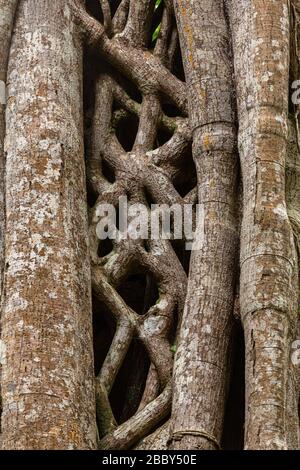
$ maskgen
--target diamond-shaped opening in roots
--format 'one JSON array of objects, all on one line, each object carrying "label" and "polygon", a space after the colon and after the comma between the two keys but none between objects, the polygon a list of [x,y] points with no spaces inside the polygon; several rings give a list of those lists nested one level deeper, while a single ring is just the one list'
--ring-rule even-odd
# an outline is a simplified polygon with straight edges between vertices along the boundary
[{"label": "diamond-shaped opening in roots", "polygon": [[110,164],[103,159],[102,160],[101,165],[102,169],[102,173],[105,178],[106,178],[108,182],[113,183],[116,181],[115,173],[113,168],[109,165]]},{"label": "diamond-shaped opening in roots", "polygon": [[96,376],[99,374],[102,365],[108,352],[116,330],[116,324],[114,319],[110,312],[104,303],[99,301],[94,295],[93,298],[93,335],[94,357],[95,372]]},{"label": "diamond-shaped opening in roots", "polygon": [[[93,15],[96,18],[103,23],[103,16],[101,10],[101,8],[99,8],[99,0],[86,0],[86,7],[89,13]],[[121,0],[109,0],[110,7],[112,16],[114,15],[118,7],[121,2]]]},{"label": "diamond-shaped opening in roots", "polygon": [[172,132],[167,129],[165,129],[161,127],[159,127],[157,131],[156,139],[157,147],[159,147],[163,145],[170,140],[173,134]]},{"label": "diamond-shaped opening in roots", "polygon": [[114,247],[112,242],[113,241],[108,238],[104,240],[99,240],[98,249],[97,253],[100,258],[104,257],[110,254],[112,251]]},{"label": "diamond-shaped opening in roots", "polygon": [[160,34],[161,28],[161,24],[163,9],[163,2],[156,2],[156,6],[153,13],[152,20],[149,37],[149,42],[147,46],[151,49],[154,49],[155,45]]},{"label": "diamond-shaped opening in roots", "polygon": [[173,249],[179,260],[186,274],[188,275],[189,271],[191,254],[191,250],[187,250],[186,248],[186,244],[185,240],[172,240],[171,242]]},{"label": "diamond-shaped opening in roots", "polygon": [[182,58],[181,50],[179,46],[179,41],[177,41],[177,45],[175,54],[174,59],[172,64],[172,68],[171,70],[174,75],[180,80],[184,82],[185,80],[185,76]]},{"label": "diamond-shaped opening in roots", "polygon": [[120,119],[118,119],[116,130],[116,134],[117,138],[122,146],[126,152],[130,152],[134,144],[137,133],[139,122],[138,117],[133,114],[127,114],[125,115],[120,115]]},{"label": "diamond-shaped opening in roots", "polygon": [[191,145],[185,151],[180,160],[181,164],[179,163],[178,167],[178,171],[177,171],[173,180],[173,184],[175,188],[182,197],[186,196],[192,189],[196,187],[197,182],[197,178],[195,165],[193,159]]},{"label": "diamond-shaped opening in roots", "polygon": [[110,394],[110,401],[113,412],[117,422],[121,424],[135,414],[139,406],[144,390],[150,365],[150,361],[147,353],[142,343],[136,338],[134,338],[131,344],[121,367],[118,373],[113,387]]},{"label": "diamond-shaped opening in roots", "polygon": [[86,5],[87,11],[99,21],[102,21],[103,23],[103,16],[101,10],[101,8],[99,8],[99,1],[97,0],[86,0]]},{"label": "diamond-shaped opening in roots", "polygon": [[130,275],[127,276],[119,286],[117,290],[121,297],[123,298],[127,305],[140,315],[146,314],[150,307],[154,305],[158,299],[159,294],[156,282],[152,274],[146,271],[137,263],[132,269]]},{"label": "diamond-shaped opening in roots", "polygon": [[169,102],[163,101],[162,104],[162,109],[165,115],[171,117],[184,117],[182,114],[182,113],[174,104]]},{"label": "diamond-shaped opening in roots", "polygon": [[228,393],[228,397],[225,412],[222,445],[222,449],[227,450],[242,450],[244,446],[244,431],[245,409],[245,347],[243,330],[240,324],[236,324],[234,329],[232,339],[233,348],[231,360],[232,368],[231,379]]}]

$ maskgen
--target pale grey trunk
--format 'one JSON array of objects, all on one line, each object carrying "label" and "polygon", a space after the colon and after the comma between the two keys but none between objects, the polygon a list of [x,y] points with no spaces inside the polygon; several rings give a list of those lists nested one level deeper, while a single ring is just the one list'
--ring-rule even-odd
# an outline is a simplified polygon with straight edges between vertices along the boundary
[{"label": "pale grey trunk", "polygon": [[[292,226],[297,252],[297,267],[295,270],[293,280],[293,292],[294,298],[290,300],[294,302],[295,310],[299,304],[299,265],[300,243],[300,154],[298,145],[297,132],[294,116],[290,116],[289,123],[289,135],[286,162],[286,199],[288,214]],[[287,418],[287,445],[289,449],[299,449],[300,443],[300,436],[298,408],[300,385],[300,369],[298,361],[294,360],[295,352],[295,346],[299,348],[298,341],[300,337],[300,319],[298,314],[297,323],[292,333],[291,340],[293,341],[291,354],[288,373],[287,396]]]},{"label": "pale grey trunk", "polygon": [[3,362],[2,388],[3,398],[2,428],[3,436],[3,449],[93,449],[96,445],[95,407],[92,348],[90,271],[87,236],[87,217],[82,130],[82,58],[81,47],[73,22],[68,0],[21,0],[12,43],[8,76],[7,131],[6,141],[7,163],[6,188],[6,210],[7,218],[2,339],[6,352]]},{"label": "pale grey trunk", "polygon": [[289,2],[285,0],[268,1],[252,0],[230,0],[230,8],[234,47],[234,58],[239,120],[239,148],[243,178],[244,208],[241,238],[241,256],[240,299],[242,320],[245,332],[246,350],[246,402],[245,449],[285,449],[289,448],[288,427],[288,386],[291,346],[296,331],[298,315],[296,294],[297,288],[296,275],[298,267],[292,229],[288,218],[285,196],[285,168],[287,151],[289,55],[290,23],[289,18]]},{"label": "pale grey trunk", "polygon": [[0,293],[2,290],[3,262],[4,238],[5,220],[4,201],[4,168],[5,164],[4,147],[5,125],[6,90],[7,65],[8,61],[11,37],[15,12],[17,6],[18,0],[0,0]]},{"label": "pale grey trunk", "polygon": [[[17,6],[18,0],[0,0],[0,297],[1,295],[0,304],[1,305],[3,280],[4,258],[5,206],[5,193],[4,189],[5,185],[4,180],[5,156],[4,151],[5,123],[6,93],[6,86],[7,68],[10,46],[11,37],[15,12]],[[2,408],[1,401],[1,388],[0,391],[0,413]],[[1,374],[1,360],[0,362],[0,376]],[[0,315],[1,313],[1,306],[0,307]]]},{"label": "pale grey trunk", "polygon": [[232,326],[238,239],[235,218],[237,167],[234,115],[232,103],[232,78],[229,33],[222,0],[189,1],[175,0],[174,3],[188,88],[190,122],[193,134],[193,157],[196,165],[198,184],[198,199],[202,217],[197,228],[198,238],[191,259],[187,297],[180,331],[179,344],[174,364],[172,422],[171,430],[173,442],[172,448],[215,449],[220,447],[222,434],[228,372],[229,351]]}]

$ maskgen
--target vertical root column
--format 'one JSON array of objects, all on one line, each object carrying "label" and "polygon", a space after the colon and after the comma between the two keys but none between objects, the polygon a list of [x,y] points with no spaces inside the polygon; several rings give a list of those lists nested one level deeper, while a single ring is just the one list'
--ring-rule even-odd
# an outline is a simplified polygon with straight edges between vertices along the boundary
[{"label": "vertical root column", "polygon": [[192,254],[187,297],[181,325],[179,347],[175,358],[173,403],[171,432],[173,449],[219,449],[221,442],[229,365],[229,354],[232,324],[238,237],[235,215],[237,169],[236,149],[235,114],[232,104],[232,74],[229,51],[230,47],[229,33],[222,1],[211,0],[187,2],[176,0],[175,7],[188,88],[190,121],[193,132],[193,154],[197,175],[198,200],[204,215],[199,222],[197,240]]},{"label": "vertical root column", "polygon": [[276,115],[270,115],[261,109],[259,121],[263,125],[257,125],[255,131],[256,138],[248,140],[247,155],[254,147],[257,160],[256,165],[243,165],[246,175],[244,188],[245,194],[241,254],[241,289],[240,293],[241,313],[246,339],[246,434],[245,439],[247,448],[286,448],[286,428],[287,388],[290,347],[295,318],[294,293],[295,286],[293,280],[295,265],[295,254],[292,233],[286,210],[285,197],[285,181],[284,158],[286,146],[285,137],[273,134],[281,132],[276,122]]},{"label": "vertical root column", "polygon": [[96,445],[95,404],[91,316],[90,267],[88,253],[87,226],[81,104],[82,60],[80,42],[73,25],[68,1],[24,0],[20,2],[12,43],[8,79],[7,129],[6,136],[6,235],[4,295],[2,318],[2,339],[6,349],[6,356],[3,362],[2,387],[3,406],[2,421],[2,449],[94,449]]},{"label": "vertical root column", "polygon": [[230,12],[234,42],[234,53],[239,119],[239,146],[243,178],[244,200],[244,209],[241,238],[241,267],[240,290],[241,315],[246,337],[246,412],[245,445],[246,449],[287,449],[287,392],[290,348],[297,316],[294,299],[294,275],[296,267],[295,250],[292,231],[287,213],[285,197],[285,166],[287,134],[288,87],[289,67],[289,14],[287,1],[260,1],[232,0]]},{"label": "vertical root column", "polygon": [[246,351],[246,393],[247,397],[246,410],[246,434],[245,439],[247,448],[254,449],[281,449],[286,447],[285,437],[286,427],[285,419],[286,413],[286,394],[288,363],[287,349],[287,338],[289,334],[289,323],[287,317],[278,312],[271,310],[262,310],[247,316],[244,322]]}]

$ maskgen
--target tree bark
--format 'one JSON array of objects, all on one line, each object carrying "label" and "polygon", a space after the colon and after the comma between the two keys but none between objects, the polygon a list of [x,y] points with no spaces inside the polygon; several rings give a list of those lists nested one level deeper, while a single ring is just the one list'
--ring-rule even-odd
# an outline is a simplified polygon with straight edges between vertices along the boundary
[{"label": "tree bark", "polygon": [[232,101],[233,92],[229,32],[226,22],[223,1],[218,0],[192,1],[175,0],[174,4],[182,49],[188,90],[191,129],[193,134],[193,156],[196,167],[198,184],[198,201],[203,210],[203,218],[199,223],[195,245],[191,258],[187,296],[180,330],[178,350],[174,361],[172,424],[171,429],[173,442],[172,447],[176,449],[220,449],[228,376],[229,352],[233,319],[238,234],[235,218],[237,187],[237,157],[235,141],[235,116]]},{"label": "tree bark", "polygon": [[11,36],[13,25],[15,12],[18,0],[0,0],[0,41],[1,45],[0,54],[0,292],[2,288],[3,261],[4,219],[4,147],[5,125],[6,88],[7,67],[9,55]]},{"label": "tree bark", "polygon": [[230,0],[231,22],[234,40],[234,58],[239,120],[239,149],[243,178],[244,208],[241,237],[241,256],[240,297],[241,315],[245,333],[246,349],[246,402],[245,449],[288,449],[287,422],[287,390],[291,345],[294,337],[298,313],[294,294],[297,289],[295,278],[298,267],[292,229],[288,218],[285,196],[285,168],[287,148],[290,23],[288,1]]},{"label": "tree bark", "polygon": [[[16,0],[0,0],[0,42],[1,46],[0,53],[0,294],[2,299],[3,276],[4,264],[4,249],[5,227],[5,184],[4,180],[5,170],[4,140],[5,134],[5,119],[6,97],[6,89],[7,67],[9,55],[11,37],[15,12],[18,1]],[[0,389],[0,413],[2,408],[1,391]],[[0,359],[0,377],[1,375],[2,362]],[[2,345],[0,342],[0,348],[2,352]],[[2,301],[0,300],[0,306]]]},{"label": "tree bark", "polygon": [[[300,80],[300,0],[19,0],[0,0],[0,262],[1,316],[0,368],[3,404],[1,446],[5,449],[53,449],[158,450],[277,449],[299,449],[300,343],[299,290],[300,220],[300,143],[299,104],[290,97]],[[148,240],[142,230],[133,240],[116,219],[114,240],[99,240],[99,223],[104,203],[113,205],[118,219],[125,198],[129,212],[137,202],[148,228]],[[190,264],[185,244],[191,241],[185,232],[179,241],[175,216],[189,215],[194,222],[197,202],[200,216]],[[152,219],[162,210],[152,204],[171,208],[170,240],[152,232]],[[84,72],[82,65],[83,41],[86,51]],[[86,196],[85,162],[87,170],[88,202]]]},{"label": "tree bark", "polygon": [[7,154],[6,179],[6,212],[7,216],[2,340],[6,350],[3,366],[2,385],[3,409],[2,417],[3,449],[94,449],[96,444],[95,409],[92,348],[90,267],[88,254],[87,223],[82,118],[82,54],[80,42],[73,22],[68,0],[21,0],[15,26],[9,64],[6,150]]}]

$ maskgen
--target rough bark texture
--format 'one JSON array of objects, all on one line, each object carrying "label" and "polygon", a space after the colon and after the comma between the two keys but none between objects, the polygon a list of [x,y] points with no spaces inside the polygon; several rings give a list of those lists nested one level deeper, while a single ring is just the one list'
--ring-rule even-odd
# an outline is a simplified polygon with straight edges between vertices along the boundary
[{"label": "rough bark texture", "polygon": [[[295,273],[293,282],[294,308],[299,309],[299,271],[300,235],[300,199],[299,195],[300,187],[300,154],[298,145],[296,120],[295,115],[289,115],[288,141],[285,173],[286,171],[286,200],[288,215],[293,231],[297,254],[297,264],[298,268]],[[298,411],[300,391],[300,370],[299,363],[294,363],[292,359],[293,350],[291,353],[288,372],[287,395],[287,414],[286,421],[287,445],[289,449],[299,449],[300,445],[300,437],[299,416]],[[300,319],[298,313],[297,323],[295,329],[291,335],[293,341],[298,341],[300,334]]]},{"label": "rough bark texture", "polygon": [[232,97],[233,92],[229,33],[225,18],[224,6],[222,0],[207,0],[202,2],[177,0],[174,2],[187,80],[191,128],[193,136],[193,156],[197,170],[198,200],[203,209],[203,218],[199,225],[195,249],[192,253],[186,302],[179,337],[179,344],[174,364],[174,386],[172,416],[172,447],[176,449],[194,448],[207,449],[220,449],[228,378],[229,350],[231,335],[235,289],[235,275],[237,263],[237,225],[235,219],[237,184],[237,156],[235,142],[235,124]]},{"label": "rough bark texture", "polygon": [[[10,44],[13,25],[15,12],[18,1],[16,0],[0,0],[0,42],[1,46],[0,51],[0,297],[1,295],[0,304],[1,306],[3,280],[4,258],[5,218],[5,185],[4,181],[5,169],[4,141],[5,133],[5,119],[6,97],[6,86],[7,68],[10,48]],[[2,408],[1,389],[0,387],[0,413]],[[0,378],[1,376],[1,372],[2,362],[0,359]],[[0,343],[0,349],[2,352],[2,347]]]},{"label": "rough bark texture", "polygon": [[6,213],[7,217],[2,338],[6,353],[3,363],[2,386],[3,410],[2,417],[3,449],[93,449],[96,444],[95,411],[92,350],[90,268],[87,239],[87,219],[82,131],[82,60],[81,47],[72,19],[68,1],[21,0],[16,21],[11,50],[8,77],[6,192]]},{"label": "rough bark texture", "polygon": [[292,229],[287,213],[285,197],[285,166],[287,149],[290,24],[288,1],[232,0],[230,4],[232,29],[234,40],[234,58],[237,92],[239,127],[239,148],[243,179],[244,207],[241,237],[241,248],[240,305],[246,345],[246,404],[245,449],[288,449],[287,422],[288,394],[287,390],[291,345],[294,338],[298,315],[295,277],[297,270],[297,261]]},{"label": "rough bark texture", "polygon": [[[300,164],[299,127],[299,104],[293,104],[290,99],[289,108],[290,112],[289,117],[288,142],[286,162],[286,201],[289,219],[292,226],[297,253],[298,271],[295,276],[295,285],[294,290],[295,300],[295,304],[298,308],[298,314],[297,327],[294,336],[297,345],[299,346],[300,328],[299,301],[299,266],[300,244]],[[288,391],[288,402],[287,419],[288,447],[291,449],[299,449],[300,445],[300,416],[299,412],[300,398],[300,364],[291,359],[289,368]],[[300,73],[300,53],[299,49],[300,27],[300,4],[299,0],[294,0],[290,5],[290,84],[299,79]],[[293,358],[293,352],[291,358]]]},{"label": "rough bark texture", "polygon": [[15,12],[18,0],[0,0],[0,42],[1,46],[0,51],[0,293],[2,290],[3,262],[4,242],[4,233],[5,227],[4,222],[5,218],[4,199],[5,201],[4,192],[4,168],[5,164],[4,149],[5,123],[6,91],[6,87],[7,67],[9,55],[11,37]]},{"label": "rough bark texture", "polygon": [[[110,40],[106,31],[101,31],[102,26],[83,9],[78,2],[74,2],[76,14],[88,40],[109,64],[121,70],[138,88],[142,96],[142,102],[138,103],[127,94],[122,77],[117,81],[113,78],[115,70],[107,69],[98,73],[95,79],[95,95],[88,155],[88,180],[97,200],[91,211],[90,230],[93,291],[98,300],[107,307],[110,316],[116,321],[116,330],[111,344],[96,380],[97,414],[101,438],[100,449],[127,449],[153,430],[170,413],[171,401],[171,378],[173,358],[171,347],[171,336],[176,328],[175,316],[181,314],[185,295],[186,275],[169,241],[159,239],[146,242],[142,240],[112,239],[112,247],[106,255],[101,255],[102,242],[97,238],[96,229],[99,219],[98,210],[101,204],[109,202],[117,207],[120,196],[128,196],[128,205],[140,202],[148,205],[147,193],[155,203],[176,204],[183,206],[187,199],[182,197],[172,185],[190,142],[190,132],[185,118],[173,118],[166,116],[162,109],[163,98],[157,92],[165,94],[184,111],[185,107],[185,85],[169,71],[174,51],[172,37],[173,21],[166,9],[162,17],[162,32],[152,53],[144,50],[148,45],[154,1],[144,0],[138,3],[131,2],[126,27]],[[136,398],[135,414],[123,422],[115,417],[109,398],[119,372],[135,335],[144,347],[151,363],[143,395]],[[128,300],[121,297],[120,288],[131,274],[140,275],[144,273],[152,279],[158,290],[158,297],[153,305],[148,305],[146,295],[141,313],[127,304]],[[132,115],[140,118],[134,141],[125,149],[117,137],[117,129],[120,123]],[[157,135],[161,129],[172,135],[166,144],[160,144]],[[114,182],[107,179],[104,169],[105,164],[109,164],[114,176]],[[96,313],[103,316],[103,308]]]},{"label": "rough bark texture", "polygon": [[[20,0],[0,1],[0,191],[3,197],[4,132],[6,136],[6,203],[0,202],[0,230],[6,213],[5,258],[0,267],[4,272],[0,357],[3,390],[2,439],[4,449],[185,449],[299,449],[300,335],[299,296],[300,204],[300,143],[299,104],[289,98],[300,78],[300,0]],[[199,203],[200,215],[190,263],[184,240],[176,240],[172,218],[170,239],[145,239],[142,230],[135,238],[123,237],[125,229],[117,219],[112,240],[99,240],[97,229],[104,204],[112,204],[119,213],[122,209],[120,198],[126,196],[129,213],[138,202],[144,217],[159,216],[154,204],[176,205],[180,209]],[[6,80],[8,93],[6,131],[4,122]],[[16,5],[18,9],[11,49],[10,39]],[[88,197],[86,202],[85,163],[87,172]],[[82,68],[82,45],[85,52]]]}]

